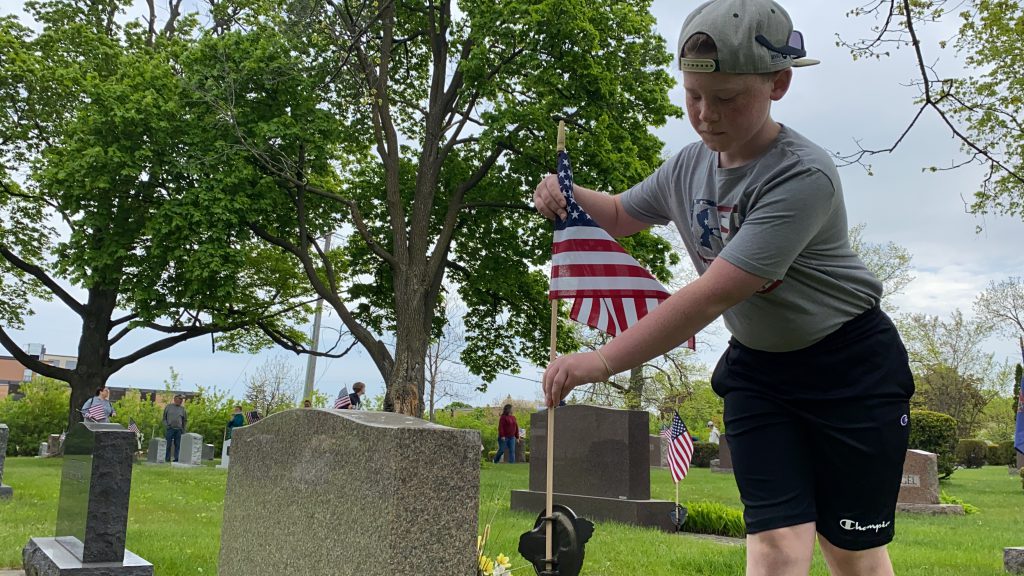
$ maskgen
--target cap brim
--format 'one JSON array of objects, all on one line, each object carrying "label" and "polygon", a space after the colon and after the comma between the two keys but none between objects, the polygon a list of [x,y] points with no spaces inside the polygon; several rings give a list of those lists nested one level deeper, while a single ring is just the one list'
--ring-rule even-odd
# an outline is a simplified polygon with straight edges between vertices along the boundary
[{"label": "cap brim", "polygon": [[811,66],[815,65],[820,64],[820,60],[813,59],[807,58],[799,58],[792,61],[792,67],[802,67]]}]

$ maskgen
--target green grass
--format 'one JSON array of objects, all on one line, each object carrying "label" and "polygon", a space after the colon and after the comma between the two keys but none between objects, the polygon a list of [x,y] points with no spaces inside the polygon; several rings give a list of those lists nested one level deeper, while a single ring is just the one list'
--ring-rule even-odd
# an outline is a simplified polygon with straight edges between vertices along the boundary
[{"label": "green grass", "polygon": [[[980,508],[978,513],[965,517],[926,517],[899,515],[897,523],[897,539],[890,547],[897,573],[902,576],[987,575],[1002,574],[1002,548],[1024,545],[1024,495],[1019,480],[1008,476],[1004,467],[988,467],[980,469],[959,471],[941,486],[944,492]],[[134,473],[127,547],[155,565],[157,576],[193,576],[197,574],[216,574],[226,472],[212,467],[188,470],[136,465]],[[588,547],[584,573],[589,576],[678,575],[734,575],[743,573],[744,548],[610,523],[600,523]],[[0,567],[20,567],[22,548],[31,536],[51,536],[55,525],[61,461],[56,459],[8,458],[3,482],[14,487],[14,499],[0,502]],[[528,465],[483,465],[481,477],[480,524],[491,523],[491,539],[486,549],[491,557],[499,551],[511,556],[520,576],[533,573],[515,551],[520,534],[531,528],[537,515],[509,511],[509,490],[528,486]],[[712,474],[706,469],[695,469],[681,485],[680,496],[685,501],[711,501],[739,507],[738,493],[731,475]],[[666,470],[652,470],[652,498],[673,499],[673,487]],[[811,574],[818,576],[828,574],[818,554]]]}]

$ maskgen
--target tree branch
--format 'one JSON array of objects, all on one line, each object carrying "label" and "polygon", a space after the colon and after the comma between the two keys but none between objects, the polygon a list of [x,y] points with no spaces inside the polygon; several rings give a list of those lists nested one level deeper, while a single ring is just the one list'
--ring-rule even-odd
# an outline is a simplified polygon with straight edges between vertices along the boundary
[{"label": "tree branch", "polygon": [[85,306],[76,300],[67,292],[41,268],[37,266],[24,261],[15,254],[9,250],[7,246],[0,244],[0,255],[12,265],[35,278],[39,281],[78,315],[82,316]]},{"label": "tree branch", "polygon": [[50,365],[30,356],[21,349],[7,333],[1,325],[0,327],[0,344],[21,364],[26,368],[43,376],[60,380],[67,382],[71,380],[72,371],[67,369],[60,368]]}]

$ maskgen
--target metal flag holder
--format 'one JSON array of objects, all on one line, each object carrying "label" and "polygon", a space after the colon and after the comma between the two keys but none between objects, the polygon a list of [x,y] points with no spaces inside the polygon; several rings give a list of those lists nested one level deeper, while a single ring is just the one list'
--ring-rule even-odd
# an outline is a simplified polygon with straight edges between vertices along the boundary
[{"label": "metal flag holder", "polygon": [[[567,506],[553,504],[553,481],[554,419],[555,407],[549,407],[547,411],[546,490],[546,506],[537,519],[533,529],[520,536],[519,550],[521,555],[532,564],[539,576],[578,576],[582,568],[585,552],[585,545],[593,534],[594,524],[585,518],[579,517]],[[552,362],[556,356],[558,299],[551,299],[550,358]],[[564,121],[560,121],[558,126],[557,147],[558,152],[565,150],[565,136]],[[545,543],[542,549],[541,540]]]}]

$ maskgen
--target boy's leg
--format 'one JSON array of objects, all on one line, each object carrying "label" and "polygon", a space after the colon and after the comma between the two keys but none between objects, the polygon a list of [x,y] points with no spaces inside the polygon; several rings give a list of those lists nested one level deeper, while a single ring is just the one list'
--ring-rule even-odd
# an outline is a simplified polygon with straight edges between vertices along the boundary
[{"label": "boy's leg", "polygon": [[815,524],[812,522],[748,535],[746,540],[747,544],[747,557],[746,576],[807,576],[811,563],[815,533]]},{"label": "boy's leg", "polygon": [[885,546],[858,551],[845,550],[834,546],[823,536],[819,535],[819,543],[830,572],[831,576],[894,576],[894,572]]}]

